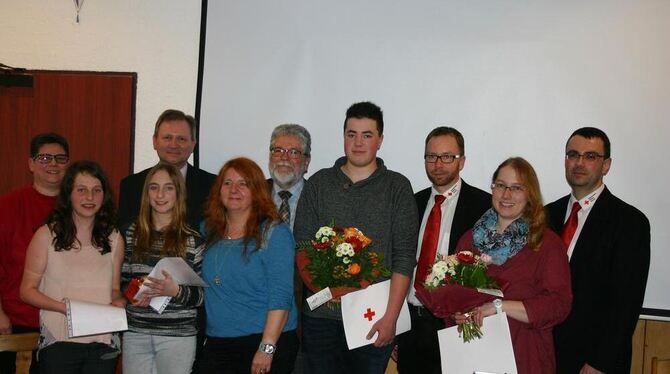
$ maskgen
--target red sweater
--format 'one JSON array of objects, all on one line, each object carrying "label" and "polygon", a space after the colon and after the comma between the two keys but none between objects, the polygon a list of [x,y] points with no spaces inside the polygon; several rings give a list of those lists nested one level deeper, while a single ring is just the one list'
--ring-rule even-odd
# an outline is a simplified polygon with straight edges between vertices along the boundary
[{"label": "red sweater", "polygon": [[27,186],[0,197],[0,294],[3,312],[10,318],[12,325],[16,325],[35,328],[39,328],[39,310],[22,302],[19,294],[25,263],[26,251],[35,231],[41,226],[55,205],[56,197],[42,195],[31,186]]},{"label": "red sweater", "polygon": [[[569,265],[566,251],[559,237],[552,231],[545,229],[543,236],[543,243],[539,251],[533,251],[526,246],[519,252],[500,266],[490,265],[488,274],[494,277],[509,282],[509,287],[505,290],[504,299],[522,301],[528,315],[529,323],[524,323],[508,317],[511,337],[518,374],[554,374],[556,371],[553,339],[552,334],[553,327],[564,320],[570,311],[572,300]],[[463,235],[458,244],[458,250],[470,250],[474,248],[472,230]]]}]

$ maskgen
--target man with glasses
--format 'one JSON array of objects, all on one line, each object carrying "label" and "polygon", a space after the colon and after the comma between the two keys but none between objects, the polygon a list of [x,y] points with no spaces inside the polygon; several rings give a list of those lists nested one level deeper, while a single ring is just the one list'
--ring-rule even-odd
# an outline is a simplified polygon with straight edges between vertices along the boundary
[{"label": "man with glasses", "polygon": [[[309,132],[302,126],[295,124],[281,124],[274,129],[271,136],[269,160],[269,172],[271,177],[268,181],[274,201],[282,219],[293,229],[297,204],[305,183],[304,175],[307,171],[311,158],[311,137]],[[299,311],[302,305],[302,282],[296,270],[294,284],[294,290],[296,302]],[[302,348],[298,353],[293,373],[302,373],[303,359]],[[300,337],[301,329],[301,319],[299,314],[297,331]]]},{"label": "man with glasses", "polygon": [[573,302],[572,311],[566,320],[554,328],[554,335],[558,373],[629,373],[631,364],[632,338],[643,302],[650,259],[650,223],[642,212],[614,196],[603,183],[603,178],[609,171],[611,164],[609,139],[602,130],[591,127],[577,129],[570,137],[566,143],[565,174],[572,193],[546,206],[551,226],[563,239],[570,262],[572,280]]},{"label": "man with glasses", "polygon": [[296,207],[305,182],[304,175],[307,171],[311,158],[310,154],[311,148],[311,136],[305,128],[296,124],[281,124],[272,131],[269,158],[269,172],[272,178],[267,180],[271,188],[272,196],[282,218],[292,229],[294,224]]},{"label": "man with glasses", "polygon": [[323,169],[314,174],[305,185],[297,208],[294,232],[297,242],[312,239],[320,227],[329,225],[334,221],[338,226],[358,228],[373,241],[374,251],[384,254],[384,264],[391,272],[390,291],[386,312],[372,327],[367,336],[373,344],[349,350],[345,338],[341,310],[323,305],[311,311],[305,304],[302,309],[302,340],[307,372],[323,374],[334,373],[384,373],[392,350],[397,319],[406,296],[415,262],[416,237],[418,230],[418,219],[416,206],[409,181],[399,173],[389,170],[377,153],[382,144],[384,123],[381,108],[370,102],[355,103],[347,110],[344,125],[344,156],[335,161],[332,167]]},{"label": "man with glasses", "polygon": [[437,331],[445,327],[443,320],[432,315],[420,302],[415,295],[414,285],[419,284],[426,278],[428,268],[435,262],[437,257],[452,254],[459,239],[482,215],[491,205],[491,195],[466,183],[459,177],[465,163],[464,139],[461,133],[454,128],[441,126],[434,129],[426,136],[424,157],[426,173],[433,186],[414,194],[421,222],[416,253],[417,265],[407,298],[411,317],[412,329],[398,337],[398,373],[441,373],[441,365]]},{"label": "man with glasses", "polygon": [[[0,334],[6,334],[39,331],[39,310],[22,302],[19,296],[19,291],[24,269],[26,250],[35,231],[42,225],[54,206],[60,190],[60,185],[69,162],[69,145],[65,138],[55,133],[38,134],[31,140],[28,166],[33,175],[33,183],[0,197]],[[16,354],[12,352],[0,352],[0,373],[14,373]],[[39,372],[34,352],[30,373]]]}]

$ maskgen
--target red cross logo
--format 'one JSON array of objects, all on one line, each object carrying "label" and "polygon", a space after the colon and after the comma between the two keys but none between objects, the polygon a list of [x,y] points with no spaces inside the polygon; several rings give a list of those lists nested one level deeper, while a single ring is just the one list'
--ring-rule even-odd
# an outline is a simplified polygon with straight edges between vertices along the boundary
[{"label": "red cross logo", "polygon": [[363,316],[369,320],[367,321],[372,321],[373,315],[374,317],[376,313],[375,312],[370,309],[372,308],[367,308],[367,311]]}]

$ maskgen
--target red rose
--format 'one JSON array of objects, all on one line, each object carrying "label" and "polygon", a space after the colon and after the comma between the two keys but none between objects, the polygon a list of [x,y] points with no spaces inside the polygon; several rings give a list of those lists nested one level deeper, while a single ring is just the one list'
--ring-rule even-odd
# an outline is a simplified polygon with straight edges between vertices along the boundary
[{"label": "red rose", "polygon": [[356,253],[360,252],[363,249],[364,245],[362,241],[355,237],[349,237],[345,239],[345,242],[351,244],[355,252]]},{"label": "red rose", "polygon": [[458,261],[464,264],[472,264],[475,262],[475,258],[473,254],[470,252],[460,252],[456,254],[456,257]]},{"label": "red rose", "polygon": [[331,242],[329,241],[322,243],[318,243],[320,242],[313,241],[312,243],[314,248],[318,250],[321,250],[329,248],[331,246]]}]

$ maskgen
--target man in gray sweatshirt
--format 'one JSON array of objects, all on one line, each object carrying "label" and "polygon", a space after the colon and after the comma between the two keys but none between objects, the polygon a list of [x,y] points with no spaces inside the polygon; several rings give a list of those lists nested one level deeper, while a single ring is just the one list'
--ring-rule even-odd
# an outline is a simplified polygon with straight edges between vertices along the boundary
[{"label": "man in gray sweatshirt", "polygon": [[[416,260],[415,256],[418,231],[418,214],[410,183],[404,176],[386,168],[382,159],[376,157],[383,140],[383,117],[381,109],[371,102],[355,103],[347,110],[344,126],[344,143],[345,157],[338,158],[333,167],[320,170],[309,179],[304,188],[297,208],[294,229],[296,241],[311,240],[320,227],[329,225],[334,219],[337,226],[358,228],[373,241],[373,250],[384,255],[385,266],[392,271],[390,292],[386,313],[373,326],[367,338],[379,333],[373,344],[349,351],[346,342],[340,309],[332,309],[325,305],[310,311],[306,303],[303,308],[302,340],[306,361],[306,373],[384,373],[394,342],[396,321],[409,286]],[[306,291],[305,297],[311,296],[312,292]]]}]

